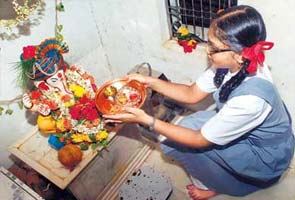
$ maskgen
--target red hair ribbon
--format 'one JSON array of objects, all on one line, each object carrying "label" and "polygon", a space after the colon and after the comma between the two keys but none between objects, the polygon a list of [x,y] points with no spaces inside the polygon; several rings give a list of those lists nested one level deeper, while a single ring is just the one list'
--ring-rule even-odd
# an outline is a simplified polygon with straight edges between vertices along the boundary
[{"label": "red hair ribbon", "polygon": [[244,58],[249,60],[250,62],[246,70],[250,73],[249,74],[255,73],[257,70],[258,64],[262,65],[265,59],[264,50],[269,50],[273,47],[274,43],[265,41],[261,41],[248,48],[244,48],[242,51],[242,55]]}]

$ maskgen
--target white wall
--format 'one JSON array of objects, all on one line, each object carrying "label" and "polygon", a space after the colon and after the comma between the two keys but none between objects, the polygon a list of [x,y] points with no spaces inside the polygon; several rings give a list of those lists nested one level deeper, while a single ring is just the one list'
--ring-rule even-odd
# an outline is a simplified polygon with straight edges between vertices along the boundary
[{"label": "white wall", "polygon": [[[199,47],[193,54],[184,54],[181,49],[174,42],[167,42],[169,35],[164,1],[152,0],[144,0],[140,1],[132,0],[127,1],[119,0],[86,0],[82,1],[76,0],[64,1],[66,12],[59,15],[60,24],[64,25],[63,33],[71,51],[64,57],[69,63],[81,65],[87,71],[95,76],[97,84],[125,75],[136,63],[149,62],[153,68],[166,74],[170,80],[181,82],[193,82],[205,68],[207,63],[203,49]],[[295,28],[291,25],[294,15],[290,8],[295,8],[294,2],[290,0],[281,2],[267,0],[253,1],[240,0],[241,3],[255,6],[264,16],[267,26],[270,40],[276,42],[276,48],[268,53],[268,63],[272,66],[275,80],[291,112],[294,113],[295,109],[293,103],[295,98],[292,92],[294,81],[291,75],[295,71],[292,67],[294,60],[292,53],[289,49],[293,49],[295,43],[293,37]],[[0,64],[0,100],[13,98],[22,92],[14,85],[15,73],[12,69],[12,63],[17,61],[23,46],[30,44],[37,44],[45,38],[53,36],[54,16],[54,8],[53,1],[46,0],[45,13],[39,25],[31,29],[31,34],[12,41],[1,41]],[[12,116],[0,116],[0,133],[2,140],[0,146],[0,164],[8,168],[12,161],[8,158],[7,147],[30,131],[32,126],[28,121],[35,121],[23,110],[19,110],[15,104],[11,106],[15,110]],[[276,2],[280,4],[275,6]]]},{"label": "white wall", "polygon": [[[272,74],[276,85],[292,116],[294,122],[295,116],[295,77],[294,79],[295,71],[295,57],[293,52],[295,48],[295,28],[294,24],[295,14],[294,10],[295,8],[295,1],[291,0],[280,1],[270,0],[261,0],[257,1],[249,0],[239,0],[239,4],[244,4],[252,6],[259,10],[263,17],[264,18],[267,30],[267,40],[274,42],[275,44],[274,48],[270,51],[267,52],[266,62],[270,65],[272,70]],[[294,126],[293,122],[293,130],[295,130]]]}]

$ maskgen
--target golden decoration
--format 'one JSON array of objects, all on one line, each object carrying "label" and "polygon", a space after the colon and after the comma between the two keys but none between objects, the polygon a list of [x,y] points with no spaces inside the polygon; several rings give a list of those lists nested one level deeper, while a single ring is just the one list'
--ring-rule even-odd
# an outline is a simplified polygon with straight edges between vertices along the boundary
[{"label": "golden decoration", "polygon": [[16,17],[12,19],[1,19],[0,22],[0,26],[3,27],[10,29],[11,28],[14,26],[16,26],[21,22],[27,20],[30,14],[41,4],[42,0],[35,0],[35,2],[34,2],[27,0],[22,0],[23,3],[21,4],[20,5],[19,0],[13,0],[12,2],[13,8],[16,14]]}]

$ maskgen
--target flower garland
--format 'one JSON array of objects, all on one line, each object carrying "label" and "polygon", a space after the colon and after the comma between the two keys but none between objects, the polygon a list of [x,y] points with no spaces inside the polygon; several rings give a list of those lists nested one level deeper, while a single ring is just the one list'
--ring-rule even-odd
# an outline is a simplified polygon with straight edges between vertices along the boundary
[{"label": "flower garland", "polygon": [[7,19],[9,20],[1,19],[0,22],[0,26],[4,27],[8,29],[9,29],[14,26],[17,26],[20,22],[25,21],[26,21],[31,13],[41,4],[41,0],[36,0],[36,2],[32,3],[31,1],[29,4],[29,0],[23,0],[22,4],[20,5],[17,0],[13,0],[12,2],[13,8],[16,14],[16,18],[14,19]]},{"label": "flower garland", "polygon": [[1,7],[3,12],[0,15],[0,40],[13,40],[18,38],[23,35],[27,35],[31,27],[35,26],[40,24],[41,20],[44,15],[45,9],[45,5],[44,1],[40,0],[28,1],[30,0],[18,0],[8,1],[2,0]]},{"label": "flower garland", "polygon": [[64,77],[60,74],[57,75],[62,79],[64,78],[66,82],[66,87],[68,87],[73,96],[69,94],[63,94],[58,90],[45,84],[44,82],[39,84],[37,89],[30,92],[29,96],[34,104],[41,104],[49,106],[51,111],[51,115],[56,122],[55,124],[56,128],[57,136],[60,142],[67,143],[80,143],[81,149],[88,149],[89,144],[91,144],[93,148],[99,145],[107,145],[108,132],[105,129],[102,121],[96,108],[94,99],[95,97],[95,92],[97,88],[92,77],[79,67],[75,66],[71,66],[65,70]]}]

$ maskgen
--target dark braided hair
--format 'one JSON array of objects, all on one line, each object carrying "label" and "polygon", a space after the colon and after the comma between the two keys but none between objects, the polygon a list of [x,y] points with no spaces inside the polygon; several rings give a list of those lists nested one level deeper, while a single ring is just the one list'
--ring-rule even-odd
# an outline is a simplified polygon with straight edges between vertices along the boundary
[{"label": "dark braided hair", "polygon": [[245,60],[247,61],[244,61],[243,65],[240,71],[223,85],[219,93],[219,98],[220,102],[226,102],[230,94],[234,89],[238,87],[247,76],[249,74],[246,69],[250,62],[248,61],[250,60]]},{"label": "dark braided hair", "polygon": [[[258,42],[266,39],[266,31],[264,22],[261,15],[257,11],[257,10],[249,6],[241,5],[239,6],[231,7],[218,14],[216,19],[212,21],[210,26],[214,31],[215,36],[222,42],[230,47],[230,49],[238,53],[240,53],[245,47],[250,47]],[[250,62],[247,60],[245,60],[240,71],[222,86],[219,95],[219,100],[222,102],[226,102],[231,92],[241,84],[244,79],[248,76],[248,72],[246,70]],[[224,77],[227,72],[223,69],[217,69],[214,79],[214,83],[218,88],[222,84]]]}]

